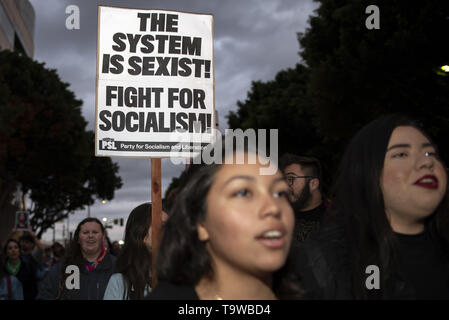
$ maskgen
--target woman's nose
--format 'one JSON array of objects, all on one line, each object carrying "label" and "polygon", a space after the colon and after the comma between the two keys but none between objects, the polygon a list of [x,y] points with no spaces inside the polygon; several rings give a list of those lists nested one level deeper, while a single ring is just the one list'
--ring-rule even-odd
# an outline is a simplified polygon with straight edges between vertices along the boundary
[{"label": "woman's nose", "polygon": [[279,217],[281,212],[280,208],[276,200],[271,194],[268,194],[263,196],[260,200],[262,203],[261,211],[261,215],[264,217],[270,215],[272,215],[276,217]]},{"label": "woman's nose", "polygon": [[425,153],[420,153],[417,160],[417,168],[420,169],[430,169],[430,171],[433,171],[434,166],[435,162],[435,159],[433,154],[429,152],[423,152]]}]

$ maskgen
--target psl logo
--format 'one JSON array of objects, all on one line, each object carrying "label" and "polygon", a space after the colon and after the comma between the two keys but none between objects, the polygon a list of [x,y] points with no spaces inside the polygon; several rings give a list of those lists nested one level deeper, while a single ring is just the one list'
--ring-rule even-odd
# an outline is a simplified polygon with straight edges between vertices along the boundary
[{"label": "psl logo", "polygon": [[112,150],[117,150],[117,147],[116,149],[114,139],[110,138],[105,138],[101,140],[101,149]]}]

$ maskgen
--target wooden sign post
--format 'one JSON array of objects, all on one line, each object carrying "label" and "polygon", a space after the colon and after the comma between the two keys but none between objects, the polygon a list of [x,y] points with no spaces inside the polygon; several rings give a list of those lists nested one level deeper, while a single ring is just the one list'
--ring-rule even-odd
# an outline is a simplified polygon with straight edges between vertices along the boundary
[{"label": "wooden sign post", "polygon": [[161,237],[162,209],[162,196],[161,173],[161,158],[152,158],[151,161],[151,188],[152,210],[152,288],[154,289],[157,285],[156,262],[158,249]]}]

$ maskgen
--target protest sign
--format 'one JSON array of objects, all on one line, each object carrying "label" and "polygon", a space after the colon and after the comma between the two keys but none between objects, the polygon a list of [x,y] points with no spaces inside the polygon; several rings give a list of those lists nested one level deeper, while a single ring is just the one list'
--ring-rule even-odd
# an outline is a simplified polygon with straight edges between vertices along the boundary
[{"label": "protest sign", "polygon": [[17,211],[16,214],[15,226],[16,230],[20,231],[21,230],[28,230],[29,228],[29,212],[27,211]]},{"label": "protest sign", "polygon": [[154,157],[192,157],[215,138],[212,130],[215,126],[213,46],[213,15],[160,10],[145,10],[99,6],[98,19],[98,29],[95,146],[97,156]]}]

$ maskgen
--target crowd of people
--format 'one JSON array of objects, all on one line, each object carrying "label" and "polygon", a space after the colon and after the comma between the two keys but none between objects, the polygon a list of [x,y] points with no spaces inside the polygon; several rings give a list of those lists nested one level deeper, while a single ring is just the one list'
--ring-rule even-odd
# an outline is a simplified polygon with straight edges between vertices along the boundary
[{"label": "crowd of people", "polygon": [[[0,300],[34,300],[38,293],[38,289],[40,284],[47,274],[50,269],[61,260],[64,255],[65,250],[63,245],[56,241],[51,247],[44,247],[40,241],[35,235],[31,229],[18,238],[10,237],[3,245],[0,260],[2,268],[0,268]],[[17,233],[14,229],[12,234]]]},{"label": "crowd of people", "polygon": [[[157,255],[155,273],[152,269],[152,228],[151,203],[145,203],[132,210],[126,222],[124,248],[113,254],[113,245],[105,245],[105,228],[97,218],[86,218],[79,224],[67,250],[57,243],[45,250],[32,232],[17,241],[10,238],[3,247],[0,276],[0,295],[2,299],[77,299],[86,300],[191,299],[195,300],[250,299],[449,299],[449,230],[447,168],[439,156],[437,147],[422,127],[404,115],[393,114],[379,118],[366,125],[349,142],[333,178],[333,183],[326,195],[323,189],[323,171],[319,160],[313,157],[288,154],[282,156],[276,174],[260,175],[260,170],[266,163],[254,146],[235,147],[233,154],[222,150],[222,162],[210,164],[191,164],[184,173],[167,213],[162,214],[163,232]],[[80,271],[79,288],[69,287],[70,274],[65,272],[66,268],[75,265]],[[158,280],[156,288],[152,288],[154,272]],[[245,159],[237,165],[236,158]]]}]

